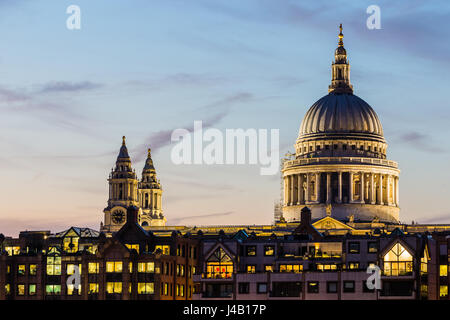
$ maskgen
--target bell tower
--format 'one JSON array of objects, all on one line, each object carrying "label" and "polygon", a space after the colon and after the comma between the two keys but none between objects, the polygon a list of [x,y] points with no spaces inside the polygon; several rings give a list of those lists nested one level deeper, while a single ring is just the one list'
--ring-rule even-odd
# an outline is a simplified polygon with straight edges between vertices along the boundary
[{"label": "bell tower", "polygon": [[126,221],[126,211],[129,206],[138,206],[138,182],[136,174],[131,165],[131,160],[128,153],[124,136],[122,139],[122,144],[116,162],[115,167],[112,169],[108,179],[109,185],[109,196],[107,206],[104,210],[105,216],[103,230],[101,231],[109,231],[111,232],[118,231]]},{"label": "bell tower", "polygon": [[160,182],[157,178],[151,155],[151,149],[148,149],[148,155],[142,173],[142,178],[139,184],[139,205],[142,210],[141,220],[140,222],[143,227],[148,226],[164,226],[166,221],[162,211],[162,188]]}]

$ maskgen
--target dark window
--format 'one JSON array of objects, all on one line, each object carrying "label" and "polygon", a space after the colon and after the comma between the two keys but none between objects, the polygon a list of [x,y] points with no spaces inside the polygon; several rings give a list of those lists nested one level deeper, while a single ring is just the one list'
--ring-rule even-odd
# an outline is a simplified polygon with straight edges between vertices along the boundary
[{"label": "dark window", "polygon": [[356,149],[356,145],[352,145],[352,150],[355,150]]},{"label": "dark window", "polygon": [[383,296],[411,296],[413,292],[413,281],[383,281],[382,289],[381,294]]},{"label": "dark window", "polygon": [[307,289],[308,293],[318,293],[319,291],[319,282],[308,282],[308,284]]},{"label": "dark window", "polygon": [[238,292],[241,294],[248,294],[249,292],[249,283],[247,282],[242,282],[238,284]]},{"label": "dark window", "polygon": [[378,251],[378,243],[376,242],[368,242],[368,253],[377,253]]},{"label": "dark window", "polygon": [[338,145],[336,144],[334,144],[334,149],[338,149]]},{"label": "dark window", "polygon": [[343,284],[343,292],[350,293],[355,292],[355,281],[344,281]]},{"label": "dark window", "polygon": [[337,282],[333,281],[328,281],[327,284],[327,293],[337,293]]},{"label": "dark window", "polygon": [[347,150],[347,145],[345,144],[343,144],[343,150]]},{"label": "dark window", "polygon": [[325,149],[328,150],[330,149],[330,146],[329,145],[325,145]]},{"label": "dark window", "polygon": [[258,283],[257,286],[257,293],[261,294],[262,293],[267,293],[267,283]]},{"label": "dark window", "polygon": [[302,289],[301,284],[301,282],[273,282],[272,285],[272,289],[271,296],[276,297],[299,297]]},{"label": "dark window", "polygon": [[360,252],[360,243],[358,242],[349,242],[348,247],[348,253],[353,254],[359,254]]},{"label": "dark window", "polygon": [[256,246],[247,246],[246,249],[246,255],[249,256],[256,256]]},{"label": "dark window", "polygon": [[275,252],[275,247],[271,245],[272,246],[265,246],[264,249],[264,256],[273,256]]},{"label": "dark window", "polygon": [[320,151],[321,147],[320,146],[316,146],[316,151]]}]

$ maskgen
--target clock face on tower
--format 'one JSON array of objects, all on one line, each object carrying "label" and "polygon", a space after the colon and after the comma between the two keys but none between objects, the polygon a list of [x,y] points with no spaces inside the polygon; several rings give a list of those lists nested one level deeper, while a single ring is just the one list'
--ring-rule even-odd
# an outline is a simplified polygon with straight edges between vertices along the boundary
[{"label": "clock face on tower", "polygon": [[124,222],[125,215],[124,212],[120,211],[116,211],[112,213],[111,218],[112,216],[112,221],[117,224]]}]

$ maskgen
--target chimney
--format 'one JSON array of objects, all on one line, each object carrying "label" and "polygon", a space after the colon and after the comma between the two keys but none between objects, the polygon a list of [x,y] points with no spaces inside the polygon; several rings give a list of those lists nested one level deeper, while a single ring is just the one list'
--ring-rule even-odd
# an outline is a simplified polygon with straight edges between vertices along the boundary
[{"label": "chimney", "polygon": [[303,226],[310,225],[311,223],[311,210],[307,207],[305,206],[301,211],[301,219],[300,224]]},{"label": "chimney", "polygon": [[139,211],[138,207],[134,206],[129,206],[127,209],[127,222],[125,223],[134,223],[138,224],[138,213]]}]

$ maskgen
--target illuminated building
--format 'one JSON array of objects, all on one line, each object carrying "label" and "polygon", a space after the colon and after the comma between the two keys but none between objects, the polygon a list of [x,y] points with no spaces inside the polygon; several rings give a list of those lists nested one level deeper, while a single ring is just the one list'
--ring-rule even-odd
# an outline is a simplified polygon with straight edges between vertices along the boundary
[{"label": "illuminated building", "polygon": [[[86,228],[73,228],[54,234],[48,231],[22,232],[18,238],[0,236],[0,299],[171,299],[290,300],[335,300],[448,299],[449,271],[450,225],[399,224],[398,177],[399,171],[395,162],[386,159],[386,144],[378,117],[370,106],[354,95],[341,31],[332,71],[332,82],[329,94],[313,105],[304,118],[296,145],[296,158],[286,161],[283,166],[284,202],[274,225],[238,225],[194,227],[184,226],[166,226],[162,210],[162,190],[149,152],[140,182],[132,168],[124,138],[115,166],[109,177],[109,198],[100,232]],[[381,271],[381,290],[370,290],[366,283],[369,266],[378,266]],[[65,284],[77,265],[81,267],[81,291]]]}]

